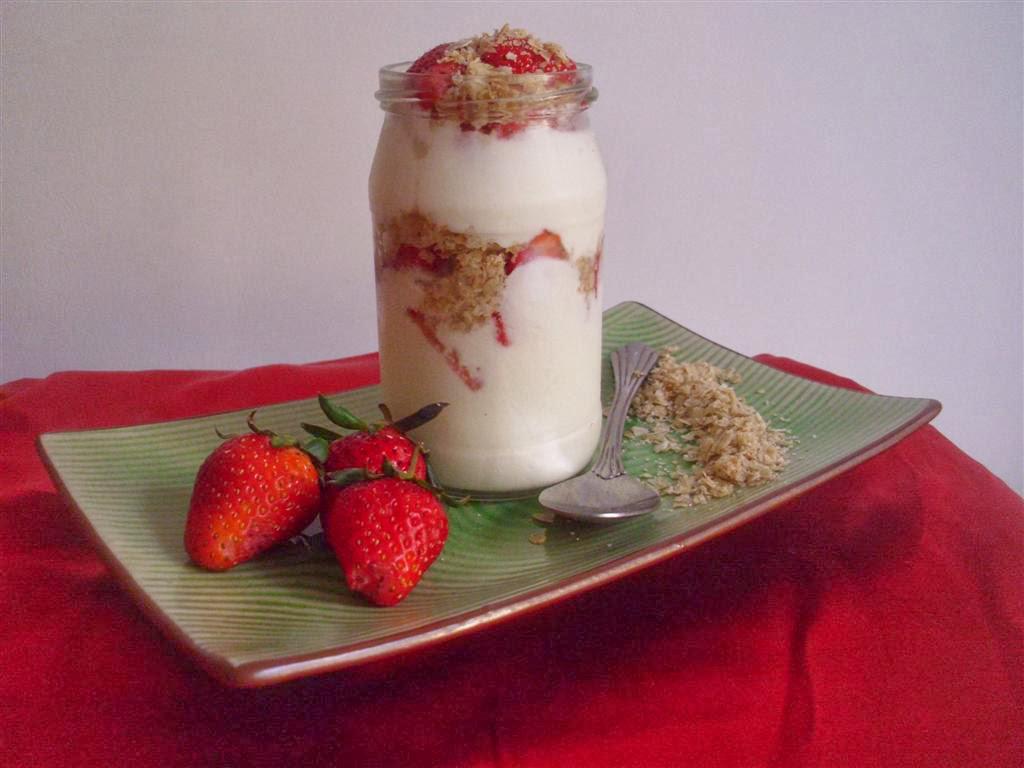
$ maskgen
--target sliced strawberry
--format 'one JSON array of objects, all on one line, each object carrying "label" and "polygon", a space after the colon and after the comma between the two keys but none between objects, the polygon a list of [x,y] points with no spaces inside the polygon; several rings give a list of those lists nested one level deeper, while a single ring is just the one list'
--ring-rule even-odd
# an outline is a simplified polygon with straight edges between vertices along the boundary
[{"label": "sliced strawberry", "polygon": [[461,361],[458,351],[448,347],[442,342],[430,320],[420,311],[414,308],[407,308],[407,314],[424,336],[429,344],[442,355],[452,372],[472,391],[479,390],[483,385],[483,381],[472,374],[469,370]]},{"label": "sliced strawberry", "polygon": [[418,58],[407,70],[410,73],[422,73],[432,71],[430,69],[440,63],[440,59],[446,55],[452,44],[453,43],[442,43],[429,50]]},{"label": "sliced strawberry", "polygon": [[506,123],[491,122],[480,127],[479,131],[484,134],[493,134],[500,138],[505,139],[509,138],[521,132],[526,128],[525,124],[516,122]]},{"label": "sliced strawberry", "polygon": [[506,347],[510,345],[510,339],[509,339],[503,317],[499,311],[495,311],[492,315],[492,319],[495,327],[495,337],[499,344]]},{"label": "sliced strawberry", "polygon": [[505,275],[510,275],[515,269],[524,264],[539,258],[568,259],[568,255],[559,236],[547,230],[545,230],[536,236],[522,249],[507,260],[505,267]]},{"label": "sliced strawberry", "polygon": [[424,54],[409,67],[407,73],[426,76],[416,78],[417,88],[417,95],[423,108],[431,109],[434,103],[440,99],[451,85],[453,75],[463,70],[463,66],[455,62],[441,60],[451,47],[452,43],[443,43],[433,48]]},{"label": "sliced strawberry", "polygon": [[555,72],[575,70],[576,66],[574,62],[553,57],[546,59],[538,49],[526,38],[507,38],[493,49],[481,55],[480,60],[494,67],[510,69],[514,74],[521,74],[541,72]]},{"label": "sliced strawberry", "polygon": [[395,269],[420,269],[436,275],[450,274],[452,267],[451,258],[436,248],[421,248],[407,244],[402,244],[397,248],[394,256],[388,265]]}]

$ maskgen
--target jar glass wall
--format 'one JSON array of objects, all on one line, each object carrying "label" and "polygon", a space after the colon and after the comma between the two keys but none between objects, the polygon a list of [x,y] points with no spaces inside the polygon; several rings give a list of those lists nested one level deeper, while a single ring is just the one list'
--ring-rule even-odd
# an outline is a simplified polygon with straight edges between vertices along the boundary
[{"label": "jar glass wall", "polygon": [[503,79],[497,89],[484,82],[480,91],[503,96],[427,108],[421,97],[427,85],[397,65],[381,69],[380,101],[386,112],[370,177],[382,384],[385,400],[396,415],[410,413],[428,402],[447,401],[450,406],[435,420],[412,433],[429,448],[431,465],[441,484],[482,494],[520,494],[575,475],[588,464],[600,434],[601,268],[606,190],[605,170],[586,112],[594,97],[589,66],[553,75],[491,75]]}]

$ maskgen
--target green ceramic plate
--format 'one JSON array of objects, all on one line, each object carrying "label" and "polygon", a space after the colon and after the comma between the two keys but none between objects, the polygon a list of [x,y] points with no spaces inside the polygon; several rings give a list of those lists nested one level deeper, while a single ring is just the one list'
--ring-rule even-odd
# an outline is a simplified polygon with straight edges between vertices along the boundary
[{"label": "green ceramic plate", "polygon": [[[540,546],[529,539],[542,528],[531,516],[542,508],[534,501],[474,504],[450,510],[451,533],[443,554],[404,603],[389,609],[374,608],[349,593],[328,550],[290,545],[226,573],[210,574],[190,565],[183,551],[182,533],[195,472],[218,441],[213,429],[243,430],[246,411],[126,428],[46,434],[40,438],[41,451],[58,485],[82,515],[116,573],[152,619],[214,675],[234,685],[255,686],[345,667],[452,637],[578,593],[650,565],[732,529],[887,448],[934,417],[941,406],[934,400],[876,396],[828,387],[779,372],[719,346],[639,304],[625,302],[605,313],[604,352],[636,339],[654,346],[677,345],[681,360],[703,360],[735,369],[744,377],[737,389],[773,424],[789,429],[799,441],[783,474],[769,485],[744,490],[729,498],[684,510],[672,509],[670,502],[646,517],[598,527],[558,524]],[[284,432],[294,432],[299,421],[323,421],[314,399],[261,408],[260,424]],[[338,399],[360,416],[377,418],[378,388],[371,387],[339,394]],[[636,475],[665,460],[642,445],[626,443],[626,467]],[[604,395],[610,397],[610,366],[606,365]]]}]

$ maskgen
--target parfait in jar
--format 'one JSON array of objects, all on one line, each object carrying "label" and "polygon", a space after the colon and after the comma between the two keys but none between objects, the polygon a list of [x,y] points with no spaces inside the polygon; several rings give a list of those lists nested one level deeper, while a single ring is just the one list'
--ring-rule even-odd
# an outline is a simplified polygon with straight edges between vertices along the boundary
[{"label": "parfait in jar", "polygon": [[601,270],[606,190],[605,170],[586,112],[596,97],[590,66],[572,61],[559,46],[506,26],[494,33],[436,46],[414,62],[383,67],[377,96],[386,113],[370,177],[370,198],[373,217],[381,374],[384,399],[396,414],[410,413],[429,401],[449,402],[443,415],[413,433],[430,448],[431,465],[440,483],[484,495],[520,495],[577,474],[589,463],[601,432]]}]

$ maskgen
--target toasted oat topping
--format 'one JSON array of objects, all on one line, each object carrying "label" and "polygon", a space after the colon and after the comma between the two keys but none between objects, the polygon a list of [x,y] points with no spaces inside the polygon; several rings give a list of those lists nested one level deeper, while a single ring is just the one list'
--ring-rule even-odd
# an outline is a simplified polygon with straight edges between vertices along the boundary
[{"label": "toasted oat topping", "polygon": [[432,320],[437,326],[465,332],[490,321],[500,305],[505,276],[505,262],[518,251],[520,247],[505,248],[493,242],[488,242],[472,233],[459,233],[438,225],[418,212],[410,212],[397,217],[382,232],[382,243],[386,266],[401,268],[400,258],[396,260],[401,248],[411,246],[419,251],[416,265],[428,271],[420,281],[424,296],[417,309]]},{"label": "toasted oat topping", "polygon": [[646,423],[629,429],[628,436],[650,444],[656,453],[674,452],[694,465],[692,472],[679,468],[665,475],[642,478],[661,494],[674,497],[674,506],[686,507],[731,495],[737,488],[762,484],[775,478],[787,462],[787,450],[793,442],[786,432],[770,427],[759,413],[735,392],[733,386],[741,380],[736,372],[719,368],[706,362],[685,363],[675,360],[672,347],[661,351],[658,363],[641,388],[631,406],[631,412]]},{"label": "toasted oat topping", "polygon": [[489,244],[479,248],[471,248],[453,254],[453,268],[450,274],[425,282],[422,309],[428,315],[442,319],[444,324],[455,330],[466,331],[490,321],[500,306],[505,276],[505,253]]},{"label": "toasted oat topping", "polygon": [[[428,68],[413,70],[419,72],[436,68],[441,77],[449,78],[440,93],[431,93],[429,106],[436,117],[455,120],[466,126],[478,129],[488,125],[498,125],[524,119],[537,112],[537,106],[529,103],[532,97],[556,91],[572,80],[557,74],[577,68],[560,45],[542,41],[523,29],[514,29],[507,24],[492,33],[486,33],[451,44]],[[563,98],[547,98],[544,109],[554,111],[576,104],[578,97],[567,96]]]},{"label": "toasted oat topping", "polygon": [[[502,48],[521,47],[539,55],[546,62],[556,61],[566,66],[574,64],[561,46],[555,43],[543,42],[524,29],[513,29],[507,23],[491,34],[486,33],[455,43],[440,60],[452,62],[466,67],[467,73],[474,71],[480,74],[490,74],[500,68],[483,61],[485,56]],[[509,65],[515,61],[515,53],[506,52],[505,57],[509,59]]]}]

